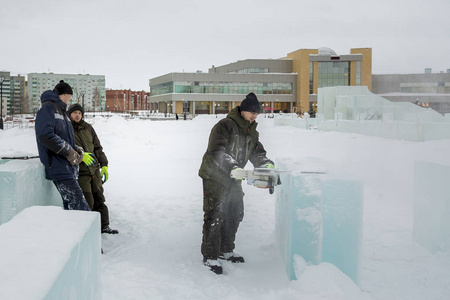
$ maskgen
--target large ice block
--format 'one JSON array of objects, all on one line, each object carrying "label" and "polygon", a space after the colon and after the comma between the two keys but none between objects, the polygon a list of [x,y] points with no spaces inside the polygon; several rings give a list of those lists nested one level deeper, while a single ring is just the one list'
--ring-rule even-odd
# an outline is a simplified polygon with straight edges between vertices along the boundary
[{"label": "large ice block", "polygon": [[414,211],[413,236],[416,241],[433,253],[440,251],[450,251],[450,186],[449,182],[450,174],[450,167],[438,164],[426,162],[416,162],[414,172]]},{"label": "large ice block", "polygon": [[322,206],[323,228],[322,251],[322,262],[328,262],[333,264],[349,277],[357,284],[359,283],[359,275],[362,246],[363,195],[363,186],[361,182],[357,181],[338,179],[329,179],[323,181],[322,192]]},{"label": "large ice block", "polygon": [[289,280],[296,280],[298,275],[295,271],[295,256],[300,255],[307,264],[318,264],[322,262],[328,262],[333,264],[358,284],[359,280],[360,259],[362,244],[363,195],[363,184],[359,181],[334,176],[333,178],[325,174],[314,173],[318,168],[311,165],[302,170],[302,166],[286,160],[277,160],[276,164],[279,169],[287,170],[287,165],[302,171],[293,171],[281,174],[282,184],[276,187],[276,236]]},{"label": "large ice block", "polygon": [[25,208],[35,205],[49,205],[62,206],[62,201],[58,192],[52,182],[45,179],[45,172],[43,166],[38,159],[31,159],[29,160],[17,160],[3,161],[4,163],[0,164],[0,225],[9,220]]},{"label": "large ice block", "polygon": [[98,213],[72,210],[68,211],[56,206],[36,206],[25,209],[11,220],[0,226],[0,300],[58,300],[62,299],[81,300],[101,300],[101,268],[100,261],[101,249],[100,218]]},{"label": "large ice block", "polygon": [[279,244],[283,259],[289,279],[296,279],[296,276],[293,263],[295,254],[301,255],[307,263],[316,264],[320,263],[321,229],[320,194],[320,180],[318,175],[305,175],[281,174],[282,188],[277,187],[276,220],[277,220],[276,230]]}]

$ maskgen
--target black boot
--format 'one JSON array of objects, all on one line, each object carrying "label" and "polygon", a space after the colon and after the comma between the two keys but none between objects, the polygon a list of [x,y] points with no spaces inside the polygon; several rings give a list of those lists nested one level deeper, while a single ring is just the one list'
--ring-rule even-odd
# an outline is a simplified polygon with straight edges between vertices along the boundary
[{"label": "black boot", "polygon": [[108,226],[107,226],[103,228],[101,232],[103,233],[112,234],[117,234],[119,233],[118,230],[112,229]]},{"label": "black boot", "polygon": [[219,259],[221,259],[225,260],[230,261],[233,263],[244,263],[245,261],[243,257],[233,252],[229,252],[225,253],[221,253],[219,257]]},{"label": "black boot", "polygon": [[222,274],[223,270],[221,265],[220,264],[217,259],[204,259],[203,261],[205,266],[209,267],[210,269],[210,270],[219,275]]}]

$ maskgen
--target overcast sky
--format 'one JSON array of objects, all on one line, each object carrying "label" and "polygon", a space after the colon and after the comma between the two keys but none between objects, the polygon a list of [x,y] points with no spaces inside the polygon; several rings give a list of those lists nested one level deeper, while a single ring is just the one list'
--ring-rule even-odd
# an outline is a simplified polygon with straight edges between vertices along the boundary
[{"label": "overcast sky", "polygon": [[207,72],[212,65],[218,66],[246,59],[280,58],[298,49],[315,49],[328,46],[338,54],[349,54],[351,48],[371,47],[373,51],[373,74],[402,73],[423,73],[425,68],[432,68],[434,73],[450,70],[450,0],[319,0],[313,1],[291,0],[231,0],[225,1],[203,0],[87,0],[65,1],[39,0],[2,1],[0,8],[0,70],[9,71],[14,75],[21,74],[51,72],[61,74],[81,74],[106,75],[106,88],[141,90],[149,90],[148,79],[173,72]]}]

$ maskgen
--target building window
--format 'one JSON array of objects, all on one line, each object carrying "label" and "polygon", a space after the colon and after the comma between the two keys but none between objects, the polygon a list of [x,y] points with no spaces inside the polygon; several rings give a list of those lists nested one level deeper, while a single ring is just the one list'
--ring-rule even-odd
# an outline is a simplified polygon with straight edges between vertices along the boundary
[{"label": "building window", "polygon": [[309,84],[309,94],[313,94],[313,88],[314,72],[314,63],[312,62],[310,62],[310,67]]},{"label": "building window", "polygon": [[358,61],[356,63],[356,86],[360,86],[361,84],[361,63],[362,62]]},{"label": "building window", "polygon": [[152,86],[151,89],[151,94],[152,96],[164,94],[168,94],[173,93],[173,82],[168,82],[158,85]]},{"label": "building window", "polygon": [[293,95],[293,90],[292,83],[281,83],[235,82],[169,82],[167,83],[151,86],[151,96],[172,93],[195,93],[208,94],[212,93],[217,94],[248,94],[249,92],[253,92],[257,94],[282,94]]},{"label": "building window", "polygon": [[269,73],[269,69],[267,68],[245,68],[247,69],[242,69],[229,72],[227,73],[230,74],[250,74],[265,73]]},{"label": "building window", "polygon": [[350,67],[349,62],[318,62],[318,88],[324,87],[343,86],[350,86]]},{"label": "building window", "polygon": [[196,109],[201,110],[209,110],[210,105],[209,101],[202,101],[200,102],[196,102]]}]

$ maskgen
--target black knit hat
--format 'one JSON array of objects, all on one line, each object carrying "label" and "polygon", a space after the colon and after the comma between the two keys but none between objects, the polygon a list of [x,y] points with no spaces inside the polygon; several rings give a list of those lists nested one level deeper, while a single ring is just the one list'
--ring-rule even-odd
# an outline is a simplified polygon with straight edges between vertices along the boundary
[{"label": "black knit hat", "polygon": [[81,111],[83,117],[84,115],[84,110],[82,106],[80,104],[76,103],[71,105],[70,105],[67,111],[68,116],[70,116],[72,112],[77,111],[77,110]]},{"label": "black knit hat", "polygon": [[253,92],[250,92],[246,97],[241,103],[240,108],[241,111],[247,111],[255,113],[260,113],[261,109],[261,106],[256,96]]},{"label": "black knit hat", "polygon": [[67,94],[73,95],[73,93],[72,89],[69,84],[65,83],[62,79],[55,87],[53,91],[57,93],[58,95]]}]

